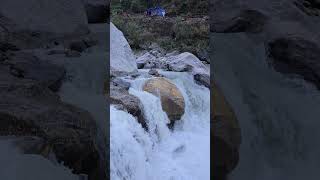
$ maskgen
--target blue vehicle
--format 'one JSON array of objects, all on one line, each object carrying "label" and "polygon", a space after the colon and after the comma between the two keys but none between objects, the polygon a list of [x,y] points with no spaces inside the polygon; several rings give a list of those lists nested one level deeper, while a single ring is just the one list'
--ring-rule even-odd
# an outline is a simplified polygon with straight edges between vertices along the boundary
[{"label": "blue vehicle", "polygon": [[164,17],[166,13],[165,11],[166,10],[158,6],[156,7],[147,9],[146,14],[146,15],[151,16],[160,16]]}]

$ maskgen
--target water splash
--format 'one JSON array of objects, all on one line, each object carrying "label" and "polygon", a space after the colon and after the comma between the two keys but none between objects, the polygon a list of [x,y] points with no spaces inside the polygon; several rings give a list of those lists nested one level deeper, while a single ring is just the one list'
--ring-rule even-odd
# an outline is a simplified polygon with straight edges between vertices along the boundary
[{"label": "water splash", "polygon": [[[144,130],[134,117],[125,112],[117,110],[111,106],[111,178],[115,180],[150,180],[197,180],[201,179],[206,180],[210,178],[210,93],[208,89],[194,83],[192,75],[185,73],[180,73],[160,71],[159,72],[169,79],[177,86],[184,96],[186,106],[184,114],[180,122],[176,124],[173,131],[170,131],[166,125],[169,121],[166,113],[162,111],[160,99],[152,94],[142,91],[143,84],[149,77],[143,75],[136,79],[131,81],[130,93],[138,97],[142,102],[144,109],[143,109],[149,128],[149,133]],[[142,69],[141,74],[147,74]]]}]

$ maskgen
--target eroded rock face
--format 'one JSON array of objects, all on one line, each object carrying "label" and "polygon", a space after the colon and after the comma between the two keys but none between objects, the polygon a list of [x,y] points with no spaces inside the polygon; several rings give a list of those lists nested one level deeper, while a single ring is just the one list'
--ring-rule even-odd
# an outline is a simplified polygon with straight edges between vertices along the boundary
[{"label": "eroded rock face", "polygon": [[90,178],[97,177],[104,178],[100,166],[102,160],[97,149],[96,137],[97,129],[95,121],[88,112],[66,103],[61,102],[59,96],[37,81],[30,79],[18,78],[10,74],[10,67],[2,65],[0,67],[0,95],[1,99],[0,104],[0,132],[2,136],[6,136],[10,135],[23,137],[32,136],[39,138],[38,145],[38,149],[24,147],[25,153],[39,153],[44,156],[49,152],[53,152],[59,162],[63,162],[65,166],[69,167],[74,173],[79,174],[81,173],[89,175]]},{"label": "eroded rock face", "polygon": [[285,37],[276,39],[268,44],[269,55],[271,63],[276,70],[283,73],[288,74],[294,74],[302,76],[305,80],[310,82],[314,84],[319,90],[320,88],[320,50],[319,46],[315,43],[311,41],[306,40],[302,38],[292,37]]},{"label": "eroded rock face", "polygon": [[180,91],[175,85],[165,78],[161,77],[157,77],[146,81],[145,86],[144,84],[143,90],[153,94],[156,96],[160,97],[162,106],[162,108],[167,114],[170,120],[173,121],[181,119],[182,115],[184,114],[185,108],[185,104],[183,96]]},{"label": "eroded rock face", "polygon": [[220,89],[213,83],[213,88],[212,95],[213,93],[212,101],[213,105],[211,111],[211,125],[213,136],[213,143],[214,141],[213,150],[213,159],[214,157],[213,166],[216,173],[215,175],[217,179],[223,179],[235,168],[238,163],[239,159],[239,148],[241,141],[241,134],[237,119],[235,114],[232,108],[225,98]]}]

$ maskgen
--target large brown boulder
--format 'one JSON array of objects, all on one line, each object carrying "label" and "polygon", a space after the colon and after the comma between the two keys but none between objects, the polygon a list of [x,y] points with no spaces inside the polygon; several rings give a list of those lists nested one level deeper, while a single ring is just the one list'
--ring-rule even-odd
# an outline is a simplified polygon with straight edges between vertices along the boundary
[{"label": "large brown boulder", "polygon": [[157,77],[159,78],[154,78],[146,81],[145,86],[144,84],[143,90],[151,93],[155,95],[160,97],[162,106],[162,108],[167,114],[170,120],[173,121],[181,119],[182,115],[184,114],[185,108],[185,104],[183,96],[179,89],[172,83],[167,79],[162,77]]},{"label": "large brown boulder", "polygon": [[213,91],[211,111],[212,112],[211,117],[211,121],[214,145],[213,146],[213,158],[214,156],[213,164],[216,174],[215,174],[217,179],[222,179],[235,168],[238,163],[239,159],[239,148],[241,141],[241,137],[240,130],[236,116],[232,108],[220,90],[214,82],[213,87]]}]

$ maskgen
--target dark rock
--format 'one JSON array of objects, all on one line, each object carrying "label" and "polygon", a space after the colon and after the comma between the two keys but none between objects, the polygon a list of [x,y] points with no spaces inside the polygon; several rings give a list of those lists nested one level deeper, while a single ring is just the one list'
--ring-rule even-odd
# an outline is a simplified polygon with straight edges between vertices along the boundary
[{"label": "dark rock", "polygon": [[128,93],[127,89],[123,87],[117,86],[113,86],[115,85],[111,84],[110,89],[110,104],[113,104],[118,105],[117,108],[123,110],[124,110],[136,117],[138,121],[142,126],[144,128],[147,130],[147,125],[145,120],[144,117],[142,109],[142,105],[138,97],[135,96]]},{"label": "dark rock", "polygon": [[85,39],[78,40],[74,40],[70,42],[67,46],[68,46],[67,48],[73,51],[76,51],[81,53],[82,52],[89,48],[98,44],[98,41],[90,38],[83,38]]},{"label": "dark rock", "polygon": [[294,3],[297,7],[305,13],[310,16],[320,16],[320,1],[318,0],[299,0],[301,1],[296,0]]},{"label": "dark rock", "polygon": [[[99,168],[100,161],[102,161],[97,150],[96,137],[97,129],[95,121],[88,112],[68,104],[61,102],[59,96],[37,81],[30,79],[23,79],[10,75],[8,66],[0,65],[0,107],[0,134],[3,136],[12,136],[21,137],[21,141],[17,143],[25,153],[33,153],[45,156],[46,152],[53,152],[58,161],[71,169],[77,174],[87,174],[91,178]],[[28,136],[37,137],[32,139],[27,138],[23,140],[23,137],[30,137]],[[105,179],[106,177],[99,176],[99,179]]]},{"label": "dark rock", "polygon": [[49,158],[50,148],[47,143],[43,138],[35,136],[24,136],[16,138],[15,142],[14,142],[17,147],[25,154],[38,154],[43,156],[47,158]]},{"label": "dark rock", "polygon": [[17,51],[21,49],[16,46],[16,45],[9,43],[1,43],[0,41],[0,51],[4,52],[11,51]]},{"label": "dark rock", "polygon": [[127,90],[129,90],[130,86],[130,83],[123,80],[124,79],[118,78],[113,78],[111,81],[111,83],[115,86],[126,89]]},{"label": "dark rock", "polygon": [[46,53],[49,55],[55,55],[60,54],[64,54],[67,52],[63,49],[53,49],[55,50],[50,50]]},{"label": "dark rock", "polygon": [[194,80],[195,80],[197,84],[202,85],[210,89],[210,75],[206,74],[195,74],[194,76]]},{"label": "dark rock", "polygon": [[82,52],[88,48],[87,44],[82,40],[78,41],[74,41],[70,43],[69,48],[69,49],[73,51]]},{"label": "dark rock", "polygon": [[157,77],[164,77],[160,74],[159,73],[156,69],[155,69],[150,69],[148,73],[150,75]]},{"label": "dark rock", "polygon": [[224,33],[231,33],[244,32],[257,33],[262,31],[267,20],[266,16],[260,12],[256,10],[243,10],[238,14],[234,17],[225,21],[219,22],[214,22],[212,23],[210,28],[211,32]]},{"label": "dark rock", "polygon": [[210,63],[210,59],[209,54],[207,50],[199,50],[201,51],[197,52],[197,57],[202,61],[206,61],[204,62]]},{"label": "dark rock", "polygon": [[107,23],[109,18],[109,6],[106,4],[86,4],[85,7],[87,15],[88,21],[88,23]]},{"label": "dark rock", "polygon": [[65,51],[65,56],[68,57],[80,57],[81,55],[81,53],[77,51],[70,50],[66,50],[68,51]]},{"label": "dark rock", "polygon": [[15,53],[7,62],[10,67],[11,73],[15,76],[20,78],[31,79],[37,81],[42,84],[48,87],[52,90],[54,91],[58,91],[60,87],[65,76],[66,72],[64,68],[50,63],[43,60],[40,60],[36,57],[29,53],[23,53],[19,52],[21,53]]},{"label": "dark rock", "polygon": [[145,64],[144,62],[137,62],[137,68],[139,69],[143,69]]},{"label": "dark rock", "polygon": [[303,79],[312,83],[320,90],[320,50],[319,46],[315,43],[311,41],[296,37],[282,37],[284,38],[279,38],[272,41],[268,43],[268,52],[270,63],[274,68],[276,70],[282,73],[287,74],[295,74],[303,77]]},{"label": "dark rock", "polygon": [[85,35],[87,35],[91,32],[88,26],[86,25],[78,25],[73,32],[69,33],[69,35],[77,37]]},{"label": "dark rock", "polygon": [[98,40],[91,38],[85,38],[84,37],[83,42],[86,44],[87,48],[98,45]]},{"label": "dark rock", "polygon": [[215,176],[222,178],[226,177],[237,165],[239,161],[239,148],[241,141],[241,133],[237,118],[232,108],[216,84],[213,84],[213,95],[211,100],[212,104],[211,109],[211,123],[212,135],[214,144],[213,147],[213,154],[214,160],[212,164],[216,174]]}]

